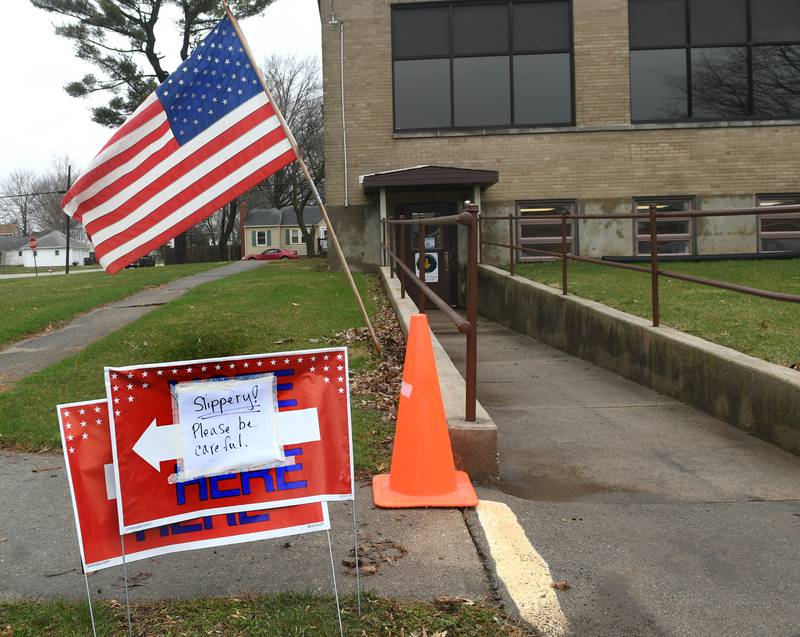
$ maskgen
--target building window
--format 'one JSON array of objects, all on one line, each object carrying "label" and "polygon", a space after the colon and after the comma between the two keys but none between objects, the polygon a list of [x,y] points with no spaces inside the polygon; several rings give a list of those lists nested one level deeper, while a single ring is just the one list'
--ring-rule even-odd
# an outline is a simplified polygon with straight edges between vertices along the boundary
[{"label": "building window", "polygon": [[21,257],[23,256],[23,252],[21,251],[22,250],[18,251],[18,256]]},{"label": "building window", "polygon": [[291,229],[288,233],[287,237],[288,237],[287,243],[294,244],[298,244],[302,243],[302,234],[299,228],[295,229]]},{"label": "building window", "polygon": [[258,231],[252,231],[252,246],[262,246],[269,245],[269,242],[267,240],[267,232],[263,230]]},{"label": "building window", "polygon": [[[761,214],[759,218],[759,253],[787,252],[800,253],[800,214]],[[781,205],[800,205],[800,194],[784,194],[780,195],[757,195],[757,203],[759,207],[769,207]]]},{"label": "building window", "polygon": [[572,25],[570,0],[507,0],[493,3],[442,3],[435,6],[396,5],[392,10],[392,33],[395,130],[570,125],[573,121]]},{"label": "building window", "polygon": [[631,118],[633,122],[696,120],[775,119],[800,117],[800,1],[791,0],[629,0],[631,103]]},{"label": "building window", "polygon": [[[694,225],[690,217],[672,217],[657,220],[657,242],[659,255],[689,255],[693,253],[693,229]],[[679,197],[677,198],[638,198],[634,200],[634,212],[640,214],[649,212],[650,205],[655,205],[657,212],[676,212],[693,210],[694,197]],[[634,251],[637,256],[651,255],[650,221],[646,219],[634,219]]]},{"label": "building window", "polygon": [[[574,215],[576,210],[576,203],[573,199],[565,201],[526,201],[517,203],[517,215],[524,218],[517,220],[517,243],[522,246],[535,249],[558,253],[562,252],[562,224],[560,219],[543,219],[539,217],[565,214]],[[567,249],[569,254],[575,254],[576,236],[574,220],[568,220],[567,227]],[[518,260],[522,262],[548,260],[555,258],[547,255],[539,255],[534,252],[524,251],[519,251]]]},{"label": "building window", "polygon": [[57,248],[55,251],[55,256],[59,256],[60,252]]}]

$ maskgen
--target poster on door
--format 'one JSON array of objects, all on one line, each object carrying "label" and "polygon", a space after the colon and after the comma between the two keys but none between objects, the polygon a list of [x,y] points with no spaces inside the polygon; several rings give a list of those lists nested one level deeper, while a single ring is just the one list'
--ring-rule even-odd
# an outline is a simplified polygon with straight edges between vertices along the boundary
[{"label": "poster on door", "polygon": [[439,268],[438,255],[435,253],[425,253],[421,260],[419,251],[414,253],[414,258],[416,266],[416,273],[418,277],[421,270],[424,266],[425,278],[425,283],[437,283],[439,280]]}]

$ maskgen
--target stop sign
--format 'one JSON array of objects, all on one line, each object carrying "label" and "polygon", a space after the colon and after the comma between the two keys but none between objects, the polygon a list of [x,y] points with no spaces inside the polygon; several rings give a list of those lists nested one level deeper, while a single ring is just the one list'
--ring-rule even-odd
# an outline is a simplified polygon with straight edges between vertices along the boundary
[{"label": "stop sign", "polygon": [[36,237],[31,237],[28,242],[30,249],[35,250],[37,249],[38,245],[38,241]]}]

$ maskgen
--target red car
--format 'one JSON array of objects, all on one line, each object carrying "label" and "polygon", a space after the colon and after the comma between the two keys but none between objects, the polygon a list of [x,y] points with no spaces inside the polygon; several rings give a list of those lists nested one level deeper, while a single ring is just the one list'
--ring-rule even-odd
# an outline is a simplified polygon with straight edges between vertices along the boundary
[{"label": "red car", "polygon": [[253,254],[242,257],[242,260],[275,260],[298,259],[297,251],[293,251],[275,248],[269,248],[258,254]]}]

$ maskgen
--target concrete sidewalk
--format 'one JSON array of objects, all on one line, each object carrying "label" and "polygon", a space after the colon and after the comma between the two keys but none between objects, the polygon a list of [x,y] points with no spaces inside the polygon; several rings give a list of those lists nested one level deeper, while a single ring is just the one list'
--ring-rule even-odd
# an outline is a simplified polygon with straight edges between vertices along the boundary
[{"label": "concrete sidewalk", "polygon": [[[0,452],[0,511],[0,601],[36,598],[86,598],[67,483],[61,455]],[[331,573],[326,534],[318,533],[163,556],[128,564],[132,601],[305,591],[331,595]],[[490,585],[460,510],[380,510],[373,507],[370,485],[360,485],[357,496],[360,543],[395,542],[408,552],[396,561],[379,563],[375,575],[362,575],[362,588],[389,596],[430,601],[440,595],[462,596],[472,599],[490,598]],[[330,504],[334,558],[340,590],[347,594],[355,590],[355,576],[342,563],[353,547],[352,511],[350,502]],[[93,594],[100,598],[122,599],[124,590],[121,567],[113,567],[89,576]],[[389,548],[387,555],[397,554]]]},{"label": "concrete sidewalk", "polygon": [[162,286],[148,289],[113,303],[98,308],[79,316],[62,328],[17,342],[0,351],[0,390],[6,389],[15,382],[84,348],[89,344],[130,323],[158,307],[180,296],[197,285],[263,266],[263,262],[250,260],[232,263],[193,275],[174,280]]},{"label": "concrete sidewalk", "polygon": [[[800,536],[800,458],[745,434],[732,426],[481,317],[479,338],[478,397],[497,424],[501,474],[498,490],[482,489],[480,497],[509,505],[536,551],[549,564],[553,580],[567,580],[572,589],[558,592],[559,601],[574,635],[800,635],[800,565],[797,560],[797,541]],[[429,313],[438,338],[463,373],[465,340],[438,313]],[[467,515],[482,543],[487,541],[474,513]]]}]

